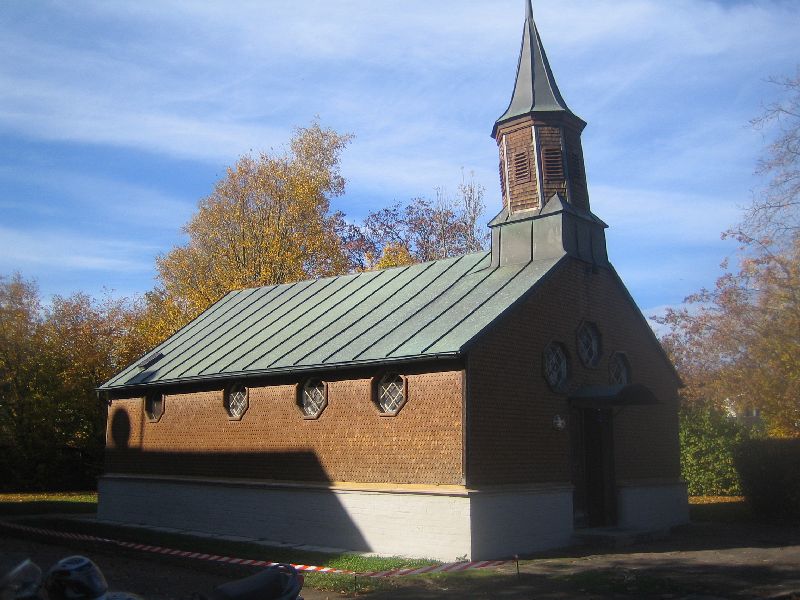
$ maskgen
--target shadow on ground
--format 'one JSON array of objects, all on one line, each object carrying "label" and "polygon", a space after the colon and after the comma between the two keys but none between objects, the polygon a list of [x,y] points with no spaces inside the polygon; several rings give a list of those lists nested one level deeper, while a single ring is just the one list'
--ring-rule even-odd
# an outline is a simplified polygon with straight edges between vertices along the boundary
[{"label": "shadow on ground", "polygon": [[668,539],[617,549],[579,548],[537,556],[520,562],[520,576],[513,564],[494,572],[436,579],[402,581],[400,589],[366,595],[370,600],[456,598],[494,599],[627,598],[792,598],[792,591],[800,595],[800,528],[749,523],[697,523],[679,528]]}]

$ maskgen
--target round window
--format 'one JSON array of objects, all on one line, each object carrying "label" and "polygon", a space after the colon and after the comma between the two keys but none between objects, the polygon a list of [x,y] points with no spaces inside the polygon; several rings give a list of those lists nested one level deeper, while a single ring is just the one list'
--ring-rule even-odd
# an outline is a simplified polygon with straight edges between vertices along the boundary
[{"label": "round window", "polygon": [[544,376],[549,386],[556,391],[562,391],[566,388],[569,378],[569,363],[567,354],[563,345],[559,343],[553,342],[546,347],[543,356],[543,364]]},{"label": "round window", "polygon": [[234,384],[226,391],[225,398],[225,408],[231,420],[241,420],[249,406],[248,388],[240,384]]},{"label": "round window", "polygon": [[306,418],[318,418],[321,414],[327,405],[327,390],[325,384],[321,380],[313,379],[306,382],[302,389],[300,397],[300,406]]}]

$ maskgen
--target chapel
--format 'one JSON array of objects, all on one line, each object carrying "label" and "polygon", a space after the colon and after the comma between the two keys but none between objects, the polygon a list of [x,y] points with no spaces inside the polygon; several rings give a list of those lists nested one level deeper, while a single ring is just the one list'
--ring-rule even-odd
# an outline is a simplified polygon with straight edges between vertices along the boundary
[{"label": "chapel", "polygon": [[605,223],[592,212],[581,138],[586,123],[572,112],[559,91],[529,4],[527,0],[518,65],[510,103],[491,128],[497,144],[502,211],[490,222],[491,248],[484,252],[409,266],[230,292],[188,325],[98,388],[109,404],[105,471],[99,482],[99,519],[237,536],[288,544],[450,560],[465,556],[473,560],[496,559],[572,544],[576,535],[608,526],[635,531],[661,531],[688,521],[686,485],[680,479],[678,432],[678,375],[608,258]]}]

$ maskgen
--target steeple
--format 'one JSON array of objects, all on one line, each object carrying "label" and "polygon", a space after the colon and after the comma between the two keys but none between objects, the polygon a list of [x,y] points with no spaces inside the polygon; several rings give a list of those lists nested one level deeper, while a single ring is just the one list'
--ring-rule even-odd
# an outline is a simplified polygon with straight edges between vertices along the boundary
[{"label": "steeple", "polygon": [[586,124],[569,109],[561,94],[547,58],[533,14],[531,0],[526,0],[526,15],[514,89],[508,108],[494,124],[492,136],[497,141],[500,154],[500,177],[504,204],[509,214],[536,209],[541,210],[553,194],[559,194],[565,202],[581,210],[589,210],[589,201],[584,169],[584,162],[580,136]]},{"label": "steeple", "polygon": [[499,171],[504,208],[489,225],[492,231],[492,266],[499,266],[524,263],[531,260],[569,255],[597,266],[607,265],[604,223],[590,211],[581,140],[581,133],[587,124],[569,109],[558,88],[548,60],[534,19],[531,0],[526,0],[526,15],[513,95],[507,109],[494,125],[492,135],[499,148]]},{"label": "steeple", "polygon": [[526,16],[513,96],[505,113],[496,121],[492,135],[495,137],[498,126],[513,118],[540,111],[570,111],[559,90],[551,69],[534,19],[531,0],[526,0]]}]

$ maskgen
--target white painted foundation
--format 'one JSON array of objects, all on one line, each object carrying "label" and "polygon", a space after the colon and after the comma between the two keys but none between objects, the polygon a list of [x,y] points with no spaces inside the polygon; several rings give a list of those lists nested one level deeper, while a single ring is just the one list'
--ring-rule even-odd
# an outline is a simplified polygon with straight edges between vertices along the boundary
[{"label": "white painted foundation", "polygon": [[[573,532],[572,486],[511,486],[473,491],[459,486],[376,486],[348,484],[317,485],[230,480],[217,480],[107,475],[100,480],[98,518],[103,520],[258,539],[276,543],[333,548],[387,555],[408,556],[450,561],[462,556],[474,560],[497,559],[571,545]],[[686,485],[679,482],[634,482],[618,486],[619,527],[646,530],[666,529],[689,521]]]},{"label": "white painted foundation", "polygon": [[280,543],[345,549],[387,555],[413,556],[448,561],[464,556],[473,560],[502,558],[570,544],[572,532],[572,487],[519,486],[490,490],[470,490],[457,486],[360,486],[337,484],[325,486],[239,481],[186,479],[108,475],[100,479],[98,518],[103,520],[259,539]]}]

